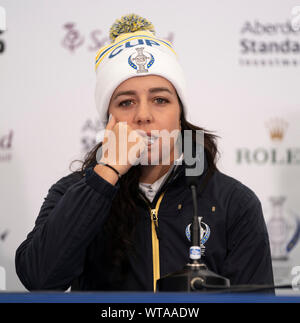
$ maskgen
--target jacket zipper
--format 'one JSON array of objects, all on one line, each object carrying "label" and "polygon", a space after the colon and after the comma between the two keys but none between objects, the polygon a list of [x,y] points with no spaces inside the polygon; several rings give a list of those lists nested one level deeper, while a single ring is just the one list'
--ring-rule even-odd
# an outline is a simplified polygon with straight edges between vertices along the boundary
[{"label": "jacket zipper", "polygon": [[154,209],[153,209],[149,206],[150,213],[151,219],[152,242],[152,248],[153,270],[153,291],[156,292],[156,283],[157,281],[160,277],[160,269],[159,248],[159,237],[158,216],[158,212],[160,205],[160,204],[165,193],[164,191],[160,196],[158,200]]},{"label": "jacket zipper", "polygon": [[159,245],[159,240],[160,236],[158,224],[158,212],[160,205],[161,202],[166,190],[167,186],[171,181],[171,177],[173,176],[172,180],[173,179],[178,175],[177,173],[175,177],[173,172],[173,175],[169,177],[163,186],[159,191],[158,194],[161,190],[165,189],[164,190],[159,197],[156,203],[155,208],[151,208],[152,204],[149,200],[145,198],[143,194],[139,194],[148,206],[150,213],[151,223],[152,245],[152,250],[153,272],[153,291],[156,292],[156,283],[159,278],[160,280],[160,268]]},{"label": "jacket zipper", "polygon": [[158,216],[158,212],[160,205],[160,204],[165,193],[165,190],[159,197],[156,203],[155,208],[151,208],[151,205],[149,201],[141,194],[141,196],[147,204],[150,212],[151,225],[152,247],[152,252],[153,272],[153,291],[156,292],[156,282],[160,277],[160,270],[159,249],[159,237]]}]

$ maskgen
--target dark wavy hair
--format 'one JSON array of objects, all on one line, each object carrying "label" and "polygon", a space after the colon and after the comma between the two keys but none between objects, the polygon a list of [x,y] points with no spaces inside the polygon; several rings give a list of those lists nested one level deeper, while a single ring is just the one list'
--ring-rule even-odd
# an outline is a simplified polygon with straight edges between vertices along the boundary
[{"label": "dark wavy hair", "polygon": [[[107,222],[105,223],[104,230],[105,237],[106,236],[113,240],[109,247],[113,266],[120,267],[129,253],[134,254],[134,237],[136,225],[138,221],[139,215],[136,211],[139,197],[139,179],[141,175],[141,167],[138,165],[131,167],[127,173],[123,175],[119,181],[120,187],[114,199]],[[180,116],[181,123],[182,139],[184,134],[184,130],[192,130],[192,135],[193,141],[196,141],[196,130],[202,130],[204,133],[204,146],[209,170],[213,171],[217,170],[216,164],[218,155],[217,144],[217,136],[212,132],[200,127],[193,125],[186,120],[183,106],[179,97],[178,98],[181,113]],[[85,156],[81,166],[76,172],[78,172],[83,175],[85,169],[96,165],[96,155],[99,148],[102,144],[102,142],[100,142],[89,152]],[[69,167],[71,167],[72,163],[79,160],[74,160]]]}]

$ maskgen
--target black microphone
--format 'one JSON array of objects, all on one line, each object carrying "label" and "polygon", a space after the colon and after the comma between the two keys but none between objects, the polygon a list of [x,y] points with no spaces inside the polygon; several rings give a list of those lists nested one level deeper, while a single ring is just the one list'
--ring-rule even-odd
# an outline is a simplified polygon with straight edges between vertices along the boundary
[{"label": "black microphone", "polygon": [[201,233],[201,217],[198,218],[198,212],[197,195],[198,177],[196,176],[186,176],[186,182],[190,189],[191,189],[193,202],[193,214],[194,212],[191,228],[191,240],[192,244],[190,248],[190,263],[197,264],[201,263],[199,261],[201,257],[201,243],[200,239]]},{"label": "black microphone", "polygon": [[[201,259],[201,217],[198,217],[198,210],[197,189],[199,180],[199,176],[194,176],[186,175],[186,184],[191,188],[193,203],[193,219],[191,229],[191,246],[189,252],[189,263],[185,265],[182,270],[165,276],[157,280],[157,291],[181,291],[185,292],[196,291],[205,291],[208,289],[214,289],[216,290],[230,287],[230,280],[209,270],[206,265]],[[186,165],[187,168],[192,167]],[[205,174],[208,176],[209,172]],[[214,286],[212,288],[207,286]]]}]

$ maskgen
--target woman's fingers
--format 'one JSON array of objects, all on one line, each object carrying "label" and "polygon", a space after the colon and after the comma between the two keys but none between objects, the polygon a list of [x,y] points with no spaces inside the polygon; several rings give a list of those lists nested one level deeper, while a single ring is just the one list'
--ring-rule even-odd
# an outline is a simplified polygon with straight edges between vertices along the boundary
[{"label": "woman's fingers", "polygon": [[145,137],[141,136],[139,132],[134,130],[131,126],[124,122],[119,121],[111,114],[105,130],[105,133],[102,148],[103,149],[101,161],[111,165],[117,169],[121,174],[125,174],[129,170],[131,166],[138,164],[143,156],[144,152],[147,152],[147,141]]},{"label": "woman's fingers", "polygon": [[117,122],[115,117],[111,114],[110,114],[106,128],[106,129],[111,130],[112,130]]},{"label": "woman's fingers", "polygon": [[109,133],[114,130],[113,129],[115,126],[117,122],[115,117],[111,114],[110,114],[107,125],[106,126],[104,136],[103,142],[104,144],[107,140],[109,136]]}]

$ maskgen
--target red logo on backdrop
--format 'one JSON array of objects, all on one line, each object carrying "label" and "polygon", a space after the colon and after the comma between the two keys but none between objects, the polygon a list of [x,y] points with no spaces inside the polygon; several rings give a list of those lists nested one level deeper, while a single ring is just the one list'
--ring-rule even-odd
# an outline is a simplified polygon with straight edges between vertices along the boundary
[{"label": "red logo on backdrop", "polygon": [[4,162],[9,161],[12,159],[12,146],[13,134],[13,130],[11,130],[6,134],[4,134],[4,135],[0,133],[0,162]]},{"label": "red logo on backdrop", "polygon": [[[88,36],[87,41],[85,35],[82,35],[78,28],[77,28],[75,23],[69,22],[62,25],[66,32],[66,34],[62,41],[62,46],[68,50],[73,53],[81,46],[83,46],[86,40],[86,49],[91,52],[95,52],[105,45],[110,43],[108,36],[103,36],[103,30],[97,29],[90,31]],[[171,31],[167,37],[163,38],[173,43],[174,37],[174,33]]]},{"label": "red logo on backdrop", "polygon": [[[62,46],[69,50],[69,51],[73,53],[78,48],[84,44],[85,40],[85,38],[78,29],[75,25],[75,23],[68,23],[64,24],[64,28],[67,32],[65,36],[62,41]],[[109,41],[108,37],[101,37],[103,31],[99,30],[92,30],[89,34],[89,38],[87,46],[87,50],[95,52],[96,51],[107,43],[109,42]]]},{"label": "red logo on backdrop", "polygon": [[62,42],[63,47],[64,47],[73,52],[75,51],[75,49],[82,45],[84,41],[84,37],[80,35],[80,32],[76,29],[75,28],[75,24],[73,23],[68,23],[64,25],[64,27],[67,31],[67,33]]}]

